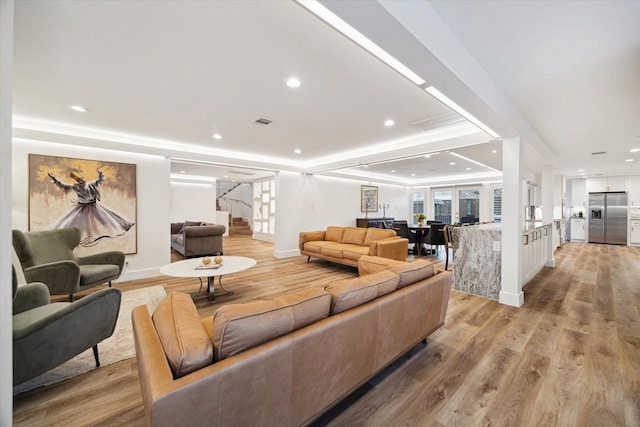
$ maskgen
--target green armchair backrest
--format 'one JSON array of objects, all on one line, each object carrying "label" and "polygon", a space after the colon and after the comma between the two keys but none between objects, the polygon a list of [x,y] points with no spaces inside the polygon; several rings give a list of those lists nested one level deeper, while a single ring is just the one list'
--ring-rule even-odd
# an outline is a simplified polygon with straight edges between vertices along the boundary
[{"label": "green armchair backrest", "polygon": [[77,260],[72,250],[79,245],[81,235],[79,227],[69,227],[60,229],[25,233],[19,230],[13,230],[13,245],[24,269],[30,267],[37,265],[66,260]]}]

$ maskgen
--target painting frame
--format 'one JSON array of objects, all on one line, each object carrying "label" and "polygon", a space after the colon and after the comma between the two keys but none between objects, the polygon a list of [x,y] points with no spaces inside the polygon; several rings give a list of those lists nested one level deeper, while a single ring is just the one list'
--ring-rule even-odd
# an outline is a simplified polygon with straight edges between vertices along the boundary
[{"label": "painting frame", "polygon": [[113,250],[121,251],[128,255],[137,253],[137,164],[37,154],[29,153],[28,158],[28,231],[50,230],[70,226],[78,226],[81,230],[81,241],[76,251],[76,256],[86,256]]},{"label": "painting frame", "polygon": [[378,187],[370,185],[361,185],[361,193],[360,197],[361,201],[361,212],[369,213],[370,212],[378,212]]}]

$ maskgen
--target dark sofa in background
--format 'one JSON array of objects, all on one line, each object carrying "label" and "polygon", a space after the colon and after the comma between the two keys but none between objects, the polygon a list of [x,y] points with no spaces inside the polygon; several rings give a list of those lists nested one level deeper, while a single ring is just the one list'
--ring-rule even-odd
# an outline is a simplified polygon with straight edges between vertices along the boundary
[{"label": "dark sofa in background", "polygon": [[199,256],[223,254],[223,235],[227,229],[224,225],[208,223],[196,221],[187,221],[178,223],[171,223],[171,248],[175,250],[186,258]]}]

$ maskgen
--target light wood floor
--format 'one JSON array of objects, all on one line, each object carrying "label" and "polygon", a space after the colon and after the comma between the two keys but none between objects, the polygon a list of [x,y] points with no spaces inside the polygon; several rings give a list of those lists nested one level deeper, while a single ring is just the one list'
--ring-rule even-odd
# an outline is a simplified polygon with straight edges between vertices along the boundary
[{"label": "light wood floor", "polygon": [[[452,290],[445,326],[431,336],[426,345],[419,345],[388,369],[318,421],[316,425],[353,426],[640,426],[640,248],[570,243],[556,251],[556,269],[546,268],[525,286],[525,305],[518,309]],[[14,425],[77,425],[132,426],[145,425],[135,358],[100,368],[75,378],[21,395],[14,399]],[[259,261],[255,268],[225,278],[225,286],[236,291],[233,295],[220,296],[213,305],[204,300],[197,303],[201,315],[211,315],[220,304],[278,295],[311,285],[323,285],[334,279],[355,276],[357,270],[316,260],[307,265],[306,256],[279,260],[272,257],[272,245],[242,236],[225,238],[225,254],[250,255]],[[162,277],[116,284],[123,291],[162,283],[168,291],[196,292],[198,282]]]}]

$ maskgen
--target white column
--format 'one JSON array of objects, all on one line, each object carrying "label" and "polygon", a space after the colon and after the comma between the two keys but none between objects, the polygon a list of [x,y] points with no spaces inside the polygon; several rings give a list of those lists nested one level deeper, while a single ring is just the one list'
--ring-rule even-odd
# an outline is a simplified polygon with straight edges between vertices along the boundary
[{"label": "white column", "polygon": [[[553,225],[554,215],[554,172],[552,166],[549,165],[542,168],[541,190],[542,192],[542,220],[543,224],[551,224],[552,226],[550,230],[552,234],[554,231]],[[553,240],[550,235],[546,242],[546,246],[545,253],[547,257],[544,261],[544,265],[550,267],[554,267],[555,263],[554,261]]]},{"label": "white column", "polygon": [[0,379],[0,426],[12,426],[12,385],[13,381],[12,366],[12,299],[11,277],[12,242],[11,238],[12,202],[12,91],[13,49],[13,27],[14,5],[13,0],[0,0],[0,153],[0,284],[0,346]]},{"label": "white column", "polygon": [[522,236],[524,217],[524,205],[521,187],[522,179],[522,144],[519,137],[511,137],[503,140],[503,183],[502,206],[502,239],[501,290],[499,294],[499,303],[519,307],[524,304],[524,294],[521,287],[522,267]]}]

